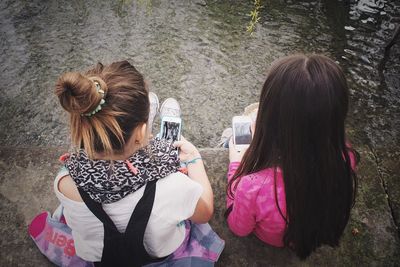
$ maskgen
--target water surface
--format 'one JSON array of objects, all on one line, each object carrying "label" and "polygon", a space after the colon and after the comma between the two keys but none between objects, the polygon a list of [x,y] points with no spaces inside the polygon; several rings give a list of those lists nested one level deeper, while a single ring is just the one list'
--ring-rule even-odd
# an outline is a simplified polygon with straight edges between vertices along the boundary
[{"label": "water surface", "polygon": [[245,31],[249,19],[248,14],[252,8],[252,1],[120,1],[113,3],[106,1],[71,1],[61,3],[35,0],[31,1],[4,1],[0,3],[1,39],[0,71],[1,75],[0,96],[0,145],[42,145],[56,146],[69,144],[66,116],[52,93],[57,76],[66,71],[88,69],[99,61],[106,64],[114,61],[127,59],[138,68],[151,83],[151,89],[158,94],[161,100],[170,97],[178,98],[183,111],[184,135],[200,147],[215,146],[223,129],[230,125],[231,117],[240,113],[247,104],[257,101],[268,66],[275,59],[294,52],[322,53],[337,60],[346,71],[351,87],[351,111],[349,115],[349,129],[353,137],[377,147],[399,148],[399,43],[392,48],[396,52],[379,67],[384,57],[384,48],[399,23],[399,1],[382,1],[364,0],[349,4],[338,1],[286,1],[274,0],[264,1],[259,25],[252,36]]}]

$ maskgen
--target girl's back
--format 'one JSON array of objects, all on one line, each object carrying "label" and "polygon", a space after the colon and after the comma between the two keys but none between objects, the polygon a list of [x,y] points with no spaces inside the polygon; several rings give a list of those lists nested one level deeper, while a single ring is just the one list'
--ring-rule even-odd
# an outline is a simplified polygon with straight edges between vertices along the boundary
[{"label": "girl's back", "polygon": [[[151,256],[158,257],[164,257],[172,253],[180,246],[184,239],[186,234],[185,225],[182,221],[192,216],[194,212],[197,202],[202,192],[201,186],[191,180],[184,174],[177,172],[170,175],[158,181],[156,193],[152,211],[144,236],[144,245],[147,251]],[[84,202],[80,202],[72,200],[60,192],[58,186],[60,179],[66,179],[69,172],[65,169],[57,175],[54,184],[54,189],[57,197],[64,208],[64,213],[66,220],[71,228],[77,254],[82,258],[88,261],[99,261],[102,255],[104,234],[103,225],[90,211]],[[138,190],[115,202],[103,205],[104,210],[110,217],[120,232],[124,233],[130,217],[138,202],[143,195],[145,187],[143,187]]]},{"label": "girl's back", "polygon": [[[229,182],[228,197],[241,201],[236,194],[242,179],[247,175],[271,168],[281,170],[283,179],[286,203],[284,207],[278,201],[275,206],[286,225],[282,240],[283,244],[294,249],[299,257],[306,258],[314,250],[322,244],[336,246],[349,218],[351,208],[354,202],[356,183],[356,177],[351,166],[351,157],[345,136],[344,124],[348,109],[348,89],[345,77],[339,66],[329,58],[317,55],[306,56],[299,55],[286,57],[274,62],[269,72],[260,97],[260,101],[253,139],[233,177]],[[278,185],[274,183],[274,189],[266,195],[274,194],[279,201]],[[279,175],[273,175],[273,180],[277,179]],[[236,153],[231,148],[230,153]]]},{"label": "girl's back", "polygon": [[[153,105],[153,111],[150,115],[150,95],[143,76],[126,60],[105,66],[100,63],[94,68],[82,74],[77,72],[64,73],[57,81],[55,92],[62,106],[69,114],[71,130],[71,139],[75,152],[61,156],[64,168],[58,175],[54,184],[54,189],[63,207],[67,224],[71,229],[78,257],[102,266],[140,266],[150,263],[162,261],[166,264],[170,261],[196,256],[200,262],[215,262],[223,248],[223,242],[206,223],[210,220],[213,212],[213,193],[199,152],[195,146],[183,138],[176,142],[151,137],[151,123],[158,108]],[[207,237],[210,242],[193,247],[193,243]],[[181,162],[187,163],[187,175],[180,172]],[[175,112],[180,115],[179,103]],[[211,251],[216,252],[210,257],[207,253]],[[201,234],[197,234],[196,229],[202,229]]]},{"label": "girl's back", "polygon": [[[231,230],[236,234],[240,236],[245,236],[254,231],[257,237],[263,241],[274,246],[283,247],[283,236],[285,231],[286,225],[284,218],[286,215],[286,204],[285,193],[282,175],[280,169],[268,168],[242,177],[235,192],[235,201],[227,197],[227,206],[233,208],[228,219],[228,224]],[[239,162],[233,162],[229,164],[228,181],[230,181],[240,164]],[[281,212],[277,207],[276,202],[281,208]],[[275,193],[275,184],[276,186],[276,196]]]}]

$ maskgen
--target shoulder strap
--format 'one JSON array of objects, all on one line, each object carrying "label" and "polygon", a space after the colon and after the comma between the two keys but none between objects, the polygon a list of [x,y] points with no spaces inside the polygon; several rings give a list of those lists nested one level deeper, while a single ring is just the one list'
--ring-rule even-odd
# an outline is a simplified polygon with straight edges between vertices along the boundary
[{"label": "shoulder strap", "polygon": [[78,190],[84,202],[91,212],[106,226],[110,229],[119,232],[113,221],[111,219],[106,213],[102,207],[101,203],[96,202],[92,199],[91,199],[89,195],[80,188],[78,188]]},{"label": "shoulder strap", "polygon": [[143,243],[144,239],[144,235],[153,206],[156,192],[156,184],[158,180],[154,180],[146,183],[145,190],[142,197],[138,202],[132,214],[127,226],[124,234],[117,234],[119,233],[115,225],[110,218],[105,212],[101,204],[96,202],[90,198],[88,194],[79,189],[79,191],[85,203],[91,211],[104,225],[104,246],[102,255],[101,266],[141,266],[153,262],[158,262],[164,260],[165,258],[153,259],[147,252]]},{"label": "shoulder strap", "polygon": [[[133,234],[138,237],[143,241],[143,237],[152,209],[155,197],[156,185],[157,180],[147,182],[144,193],[142,197],[137,204],[133,212],[129,221],[126,229],[126,233]],[[96,202],[84,191],[80,188],[77,188],[84,202],[91,212],[105,225],[110,229],[119,232],[113,221],[111,219],[106,213],[102,207],[101,203]]]},{"label": "shoulder strap", "polygon": [[156,189],[156,184],[158,180],[152,180],[154,181],[147,182],[145,190],[143,195],[136,206],[132,214],[126,229],[126,234],[131,234],[138,237],[140,244],[143,244],[143,239],[144,233],[148,223],[149,217],[150,217],[154,202]]}]

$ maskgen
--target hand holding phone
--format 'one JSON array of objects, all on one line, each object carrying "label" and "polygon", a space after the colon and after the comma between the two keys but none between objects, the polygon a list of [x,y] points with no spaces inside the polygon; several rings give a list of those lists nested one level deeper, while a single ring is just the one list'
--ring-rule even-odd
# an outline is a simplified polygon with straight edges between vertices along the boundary
[{"label": "hand holding phone", "polygon": [[179,141],[174,142],[173,146],[179,148],[179,157],[182,162],[191,160],[198,157],[202,157],[201,156],[198,150],[192,143],[188,141],[182,136],[181,135],[181,140]]},{"label": "hand holding phone", "polygon": [[246,151],[246,149],[243,149],[239,151],[236,149],[233,143],[233,138],[231,138],[229,142],[229,162],[241,162],[244,155]]}]

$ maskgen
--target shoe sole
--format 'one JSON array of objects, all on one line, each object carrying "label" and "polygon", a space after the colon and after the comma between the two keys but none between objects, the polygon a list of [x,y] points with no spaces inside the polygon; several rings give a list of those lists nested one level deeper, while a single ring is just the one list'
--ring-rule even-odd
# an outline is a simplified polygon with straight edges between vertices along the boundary
[{"label": "shoe sole", "polygon": [[156,100],[157,101],[155,101],[157,105],[156,112],[156,114],[159,110],[159,105],[160,107],[159,103],[159,99],[158,96],[154,93],[153,92],[149,92],[149,97],[150,105],[151,103],[150,99],[151,99],[150,95],[154,96],[155,97],[151,97]]}]

